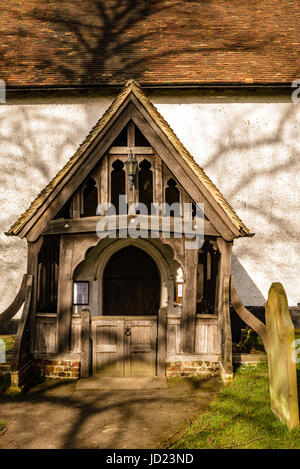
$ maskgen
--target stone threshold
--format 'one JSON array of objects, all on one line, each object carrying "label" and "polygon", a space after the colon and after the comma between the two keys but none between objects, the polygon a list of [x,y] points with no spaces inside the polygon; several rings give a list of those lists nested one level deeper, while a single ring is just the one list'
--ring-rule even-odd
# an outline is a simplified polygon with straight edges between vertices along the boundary
[{"label": "stone threshold", "polygon": [[83,378],[79,379],[76,385],[76,390],[104,390],[108,389],[125,390],[137,390],[160,389],[167,389],[167,378],[150,377],[144,378],[140,377],[134,378],[125,378],[93,377],[90,378]]}]

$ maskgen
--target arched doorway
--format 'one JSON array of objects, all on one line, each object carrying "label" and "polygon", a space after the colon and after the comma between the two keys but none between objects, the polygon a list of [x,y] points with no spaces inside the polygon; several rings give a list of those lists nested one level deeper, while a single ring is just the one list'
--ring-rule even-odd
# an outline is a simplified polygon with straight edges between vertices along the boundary
[{"label": "arched doorway", "polygon": [[153,259],[144,251],[134,246],[127,246],[112,255],[105,268],[103,278],[103,315],[108,316],[140,316],[157,315],[160,303],[160,277],[158,269]]},{"label": "arched doorway", "polygon": [[161,284],[160,273],[156,264],[152,257],[142,249],[132,245],[127,245],[112,254],[105,265],[103,275],[98,279],[102,282],[103,302],[102,315],[92,319],[93,359],[93,374],[98,376],[141,377],[153,376],[157,374],[158,332],[158,314],[160,306]]}]

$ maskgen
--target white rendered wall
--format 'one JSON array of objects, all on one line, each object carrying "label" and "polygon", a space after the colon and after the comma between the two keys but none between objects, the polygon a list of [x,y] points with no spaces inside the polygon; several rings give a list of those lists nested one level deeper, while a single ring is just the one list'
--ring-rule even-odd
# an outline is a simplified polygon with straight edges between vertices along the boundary
[{"label": "white rendered wall", "polygon": [[[216,92],[206,93],[187,91],[157,92],[148,94],[150,98],[184,144],[222,192],[250,230],[256,233],[253,238],[239,239],[234,243],[232,268],[238,293],[245,305],[263,305],[267,296],[268,289],[273,281],[281,281],[286,289],[290,306],[300,302],[300,281],[299,277],[300,247],[298,240],[300,229],[299,207],[300,203],[300,141],[299,136],[300,104],[292,104],[289,96],[254,94],[242,95]],[[6,105],[0,106],[0,313],[6,308],[15,295],[26,270],[26,241],[3,234],[69,158],[111,102],[114,96],[100,94],[81,97],[51,96],[8,98]]]}]

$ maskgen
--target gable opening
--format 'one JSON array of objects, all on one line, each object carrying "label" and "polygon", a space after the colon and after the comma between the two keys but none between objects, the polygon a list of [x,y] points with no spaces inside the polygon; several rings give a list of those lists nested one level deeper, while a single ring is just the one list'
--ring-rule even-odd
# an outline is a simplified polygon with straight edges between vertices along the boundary
[{"label": "gable opening", "polygon": [[40,313],[57,313],[58,284],[59,268],[59,256],[60,246],[59,239],[52,237],[45,237],[40,251],[38,255],[37,294],[37,311]]},{"label": "gable opening", "polygon": [[145,204],[148,210],[149,215],[151,212],[151,205],[153,202],[153,173],[151,169],[151,164],[148,160],[144,159],[139,165],[138,178],[139,202]]},{"label": "gable opening", "polygon": [[62,208],[57,214],[54,218],[55,220],[58,219],[71,219],[72,217],[72,200],[70,199]]},{"label": "gable opening", "polygon": [[125,146],[125,147],[128,146],[127,143],[127,137],[128,129],[126,125],[121,132],[119,134],[114,141],[112,146],[122,147]]},{"label": "gable opening", "polygon": [[85,217],[96,216],[97,209],[98,203],[98,191],[97,189],[95,180],[92,178],[90,178],[85,185],[83,191],[82,190],[83,206],[83,211],[81,215],[81,217]]},{"label": "gable opening", "polygon": [[[170,211],[170,216],[174,216],[178,217],[181,215],[179,206],[177,204],[180,204],[180,193],[178,188],[177,187],[177,182],[172,178],[170,178],[167,182],[167,186],[165,189],[165,200],[166,204],[168,204],[171,210]],[[175,204],[173,208],[172,207],[173,204]]]},{"label": "gable opening", "polygon": [[126,183],[126,179],[125,175],[124,164],[121,160],[117,159],[112,165],[113,170],[111,172],[111,204],[116,208],[116,214],[119,214],[119,195],[125,195],[126,191],[125,185]]},{"label": "gable opening", "polygon": [[134,127],[135,131],[135,142],[134,142],[136,147],[144,147],[151,146],[147,139],[146,138],[137,126]]},{"label": "gable opening", "polygon": [[217,281],[219,266],[220,254],[218,250],[214,248],[213,244],[208,240],[206,240],[199,254],[197,273],[197,314],[214,314],[217,310]]},{"label": "gable opening", "polygon": [[144,135],[131,119],[128,124],[121,131],[114,141],[112,145],[114,147],[149,147],[151,146],[149,142]]}]

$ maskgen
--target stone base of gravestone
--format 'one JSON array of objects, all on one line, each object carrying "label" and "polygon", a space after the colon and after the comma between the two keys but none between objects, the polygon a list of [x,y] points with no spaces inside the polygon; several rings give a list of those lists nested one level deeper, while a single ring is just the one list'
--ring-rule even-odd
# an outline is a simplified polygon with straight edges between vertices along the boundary
[{"label": "stone base of gravestone", "polygon": [[270,387],[271,406],[275,415],[291,429],[299,426],[299,413],[296,364],[297,358],[295,336],[295,329],[290,314],[286,294],[283,286],[279,283],[273,283],[270,288],[266,305],[266,324],[268,347],[268,356]]}]

